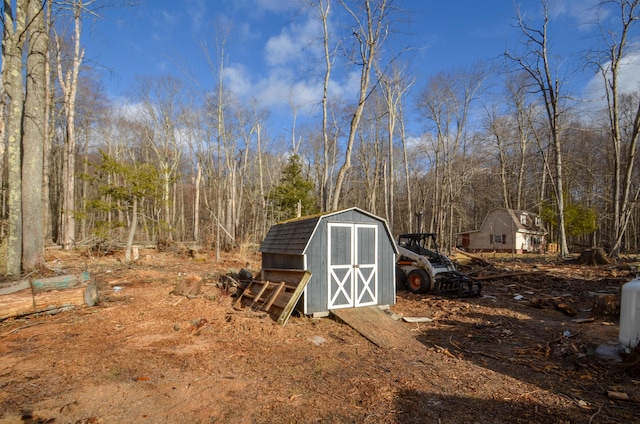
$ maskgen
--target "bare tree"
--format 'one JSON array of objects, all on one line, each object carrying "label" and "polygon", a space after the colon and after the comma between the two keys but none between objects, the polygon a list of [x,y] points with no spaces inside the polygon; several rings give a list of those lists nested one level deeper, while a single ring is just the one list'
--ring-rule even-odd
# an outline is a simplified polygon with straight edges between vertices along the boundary
[{"label": "bare tree", "polygon": [[519,210],[523,207],[524,187],[527,166],[526,164],[529,140],[531,135],[531,127],[533,116],[536,112],[537,108],[535,104],[529,101],[527,94],[527,83],[525,75],[519,74],[508,78],[506,83],[507,95],[507,101],[510,106],[510,114],[516,125],[516,134],[518,149],[518,161],[515,201],[514,207]]},{"label": "bare tree", "polygon": [[353,33],[356,41],[357,56],[352,59],[360,68],[360,80],[358,98],[355,109],[352,114],[345,151],[344,161],[338,172],[332,198],[332,209],[337,210],[340,203],[340,194],[348,172],[351,167],[351,157],[355,140],[366,99],[369,95],[370,88],[371,70],[376,60],[382,45],[387,35],[387,18],[389,13],[388,0],[364,0],[362,16],[348,5],[345,0],[340,1],[354,20],[355,26]]},{"label": "bare tree", "polygon": [[508,176],[510,172],[509,165],[513,159],[508,151],[511,135],[510,123],[507,118],[498,112],[494,104],[492,107],[487,109],[486,125],[495,146],[499,165],[499,172],[502,191],[502,197],[503,207],[507,208],[511,208],[510,201],[509,180]]},{"label": "bare tree", "polygon": [[387,128],[389,164],[388,180],[386,183],[389,201],[385,209],[386,217],[392,228],[394,224],[395,194],[395,176],[396,174],[394,160],[394,138],[398,121],[402,119],[401,108],[401,103],[405,97],[405,94],[413,84],[415,80],[408,81],[403,74],[403,70],[397,66],[392,67],[391,71],[388,76],[376,63],[376,71],[385,103],[386,107]]},{"label": "bare tree", "polygon": [[169,75],[155,78],[140,78],[139,97],[141,107],[136,116],[142,124],[142,139],[148,148],[153,152],[158,165],[162,186],[162,213],[160,218],[166,226],[160,235],[172,241],[176,217],[174,206],[177,202],[172,202],[172,198],[175,193],[174,183],[177,179],[178,169],[182,156],[182,142],[180,138],[186,121],[186,113],[184,99],[184,93],[185,89],[182,81]]},{"label": "bare tree", "polygon": [[56,63],[59,83],[64,96],[64,112],[66,119],[66,139],[63,164],[63,179],[62,224],[62,247],[66,250],[72,249],[75,244],[75,158],[76,150],[75,127],[76,102],[79,72],[84,56],[84,50],[81,46],[82,20],[82,14],[94,1],[72,0],[63,3],[62,7],[67,8],[71,11],[74,27],[72,38],[73,42],[73,52],[68,68],[63,70],[63,61],[61,57],[61,42],[60,37],[56,32],[55,37],[58,54]]},{"label": "bare tree", "polygon": [[523,52],[518,54],[507,51],[505,55],[530,77],[537,93],[541,96],[545,109],[553,151],[555,163],[554,183],[560,250],[560,255],[565,258],[569,253],[566,235],[564,209],[565,202],[563,182],[562,141],[561,112],[563,107],[561,95],[562,84],[557,69],[553,70],[548,47],[549,36],[547,31],[550,18],[548,0],[541,0],[542,10],[542,25],[537,28],[526,22],[519,10],[517,14],[518,25],[523,37]]},{"label": "bare tree", "polygon": [[622,110],[623,105],[620,81],[622,69],[628,56],[633,52],[638,52],[629,41],[630,33],[635,27],[640,16],[637,12],[640,8],[640,0],[611,0],[600,4],[605,5],[612,5],[616,8],[618,19],[616,28],[610,29],[602,28],[601,32],[605,48],[602,52],[596,65],[603,80],[607,104],[607,113],[613,160],[613,191],[612,195],[613,217],[613,246],[609,252],[611,256],[618,257],[627,227],[637,201],[640,195],[640,188],[635,189],[633,194],[633,174],[636,163],[636,154],[640,133],[640,101],[636,101],[629,105],[632,116],[626,124],[624,114]]},{"label": "bare tree", "polygon": [[429,230],[440,234],[442,245],[448,247],[453,245],[453,225],[456,202],[459,198],[461,185],[464,180],[465,173],[472,170],[461,166],[467,153],[467,126],[472,104],[488,73],[482,65],[477,64],[472,71],[462,69],[451,73],[440,73],[430,79],[418,98],[418,108],[426,120],[431,123],[433,134],[426,139],[431,145],[433,181],[433,198]]},{"label": "bare tree", "polygon": [[328,130],[329,121],[328,106],[328,92],[333,62],[333,56],[330,50],[330,41],[328,25],[328,19],[331,6],[331,0],[316,0],[311,5],[316,11],[321,21],[323,30],[323,46],[325,66],[322,89],[323,87],[321,106],[322,104],[322,120],[321,129],[323,145],[323,154],[322,173],[320,181],[321,207],[321,211],[327,211],[331,202],[329,186],[329,177],[331,162],[330,162],[332,146]]}]

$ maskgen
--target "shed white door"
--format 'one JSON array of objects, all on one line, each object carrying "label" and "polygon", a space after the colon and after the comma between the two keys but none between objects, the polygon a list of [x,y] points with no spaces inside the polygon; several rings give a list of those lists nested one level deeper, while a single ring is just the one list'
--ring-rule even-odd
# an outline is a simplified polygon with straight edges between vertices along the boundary
[{"label": "shed white door", "polygon": [[333,309],[373,305],[377,304],[378,285],[377,270],[377,226],[364,224],[328,223],[328,273],[329,277],[328,300],[328,308]]}]

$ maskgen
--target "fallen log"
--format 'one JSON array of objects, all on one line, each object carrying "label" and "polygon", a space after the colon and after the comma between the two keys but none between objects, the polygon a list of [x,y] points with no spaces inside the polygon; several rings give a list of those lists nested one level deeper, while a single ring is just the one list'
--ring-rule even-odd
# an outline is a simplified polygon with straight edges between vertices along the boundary
[{"label": "fallen log", "polygon": [[0,288],[0,320],[8,318],[55,310],[64,310],[77,306],[94,306],[100,301],[96,283],[91,278],[88,272],[75,275],[67,275],[29,280],[23,280]]},{"label": "fallen log", "polygon": [[472,277],[475,280],[487,280],[505,278],[521,276],[525,275],[540,274],[542,271],[523,271],[519,272],[516,272],[496,274],[477,276]]},{"label": "fallen log", "polygon": [[21,280],[0,288],[0,320],[3,320],[7,318],[29,314],[34,312],[34,303],[30,280]]},{"label": "fallen log", "polygon": [[474,261],[481,263],[483,265],[489,266],[493,265],[492,263],[484,258],[467,252],[459,249],[454,249],[454,253],[459,253],[473,260]]}]

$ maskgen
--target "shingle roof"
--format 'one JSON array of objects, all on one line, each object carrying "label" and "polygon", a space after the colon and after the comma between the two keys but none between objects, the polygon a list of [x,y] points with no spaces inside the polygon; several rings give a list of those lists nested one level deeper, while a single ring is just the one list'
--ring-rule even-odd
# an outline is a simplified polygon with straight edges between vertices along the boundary
[{"label": "shingle roof", "polygon": [[298,255],[303,254],[310,239],[318,223],[322,217],[322,215],[280,223],[272,226],[267,234],[260,247],[259,251],[262,252]]}]

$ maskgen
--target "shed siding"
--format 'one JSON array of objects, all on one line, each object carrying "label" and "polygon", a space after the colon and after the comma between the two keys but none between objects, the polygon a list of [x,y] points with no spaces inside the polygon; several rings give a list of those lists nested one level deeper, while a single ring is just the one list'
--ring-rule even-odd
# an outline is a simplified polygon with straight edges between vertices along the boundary
[{"label": "shed siding", "polygon": [[312,275],[305,292],[305,314],[310,314],[327,311],[328,297],[327,286],[328,276],[327,272],[328,266],[327,257],[328,245],[326,220],[321,220],[308,245],[307,252],[307,266]]}]

